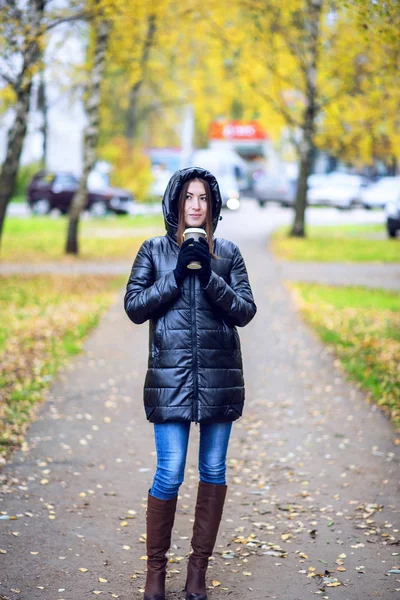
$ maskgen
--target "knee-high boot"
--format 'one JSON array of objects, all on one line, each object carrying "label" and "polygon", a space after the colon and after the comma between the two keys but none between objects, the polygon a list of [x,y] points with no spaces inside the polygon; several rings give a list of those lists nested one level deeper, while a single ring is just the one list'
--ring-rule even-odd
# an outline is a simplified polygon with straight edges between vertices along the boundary
[{"label": "knee-high boot", "polygon": [[151,495],[149,490],[146,517],[146,536],[147,558],[147,570],[144,600],[165,600],[165,583],[167,559],[166,554],[170,547],[171,539],[171,534],[174,520],[177,501],[177,497],[167,500],[162,500]]},{"label": "knee-high boot", "polygon": [[208,565],[208,560],[213,551],[223,510],[227,489],[226,485],[211,484],[199,481],[195,513],[195,519],[191,543],[193,551],[189,558],[186,585],[185,584],[186,600],[207,600],[205,578]]}]

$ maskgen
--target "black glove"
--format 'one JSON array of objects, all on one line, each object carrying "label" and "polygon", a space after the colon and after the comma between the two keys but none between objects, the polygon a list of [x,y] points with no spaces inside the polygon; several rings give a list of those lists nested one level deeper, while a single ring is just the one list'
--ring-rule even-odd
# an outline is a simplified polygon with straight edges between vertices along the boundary
[{"label": "black glove", "polygon": [[195,250],[193,239],[187,239],[182,245],[179,252],[178,257],[177,264],[173,272],[174,274],[177,285],[180,286],[187,275],[189,274],[190,270],[187,269],[187,265],[192,261],[199,259]]},{"label": "black glove", "polygon": [[194,242],[194,246],[196,253],[196,259],[202,264],[201,269],[196,270],[196,273],[199,277],[202,287],[206,287],[210,279],[212,270],[211,267],[211,255],[209,250],[209,246],[207,242],[204,238],[200,238],[198,242]]}]

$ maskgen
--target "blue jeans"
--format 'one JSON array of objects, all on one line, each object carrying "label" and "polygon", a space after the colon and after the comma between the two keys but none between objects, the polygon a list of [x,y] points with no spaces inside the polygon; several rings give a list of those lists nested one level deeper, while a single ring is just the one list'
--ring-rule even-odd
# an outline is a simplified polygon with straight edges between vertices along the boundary
[{"label": "blue jeans", "polygon": [[[157,467],[150,493],[151,495],[164,500],[168,500],[177,496],[180,486],[184,479],[184,475],[191,422],[169,422],[160,424],[154,424],[154,428],[157,457]],[[199,460],[198,464],[200,480],[207,483],[225,485],[226,461],[227,450],[232,426],[232,422],[218,422],[220,423],[200,424]]]}]

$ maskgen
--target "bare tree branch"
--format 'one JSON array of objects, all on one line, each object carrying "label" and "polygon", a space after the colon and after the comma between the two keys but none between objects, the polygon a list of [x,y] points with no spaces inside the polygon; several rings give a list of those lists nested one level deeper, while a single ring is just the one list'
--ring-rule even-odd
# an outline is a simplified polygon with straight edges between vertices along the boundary
[{"label": "bare tree branch", "polygon": [[81,20],[82,21],[88,21],[93,16],[89,12],[83,11],[82,12],[72,15],[58,18],[47,25],[45,28],[46,31],[49,31],[62,24]]}]

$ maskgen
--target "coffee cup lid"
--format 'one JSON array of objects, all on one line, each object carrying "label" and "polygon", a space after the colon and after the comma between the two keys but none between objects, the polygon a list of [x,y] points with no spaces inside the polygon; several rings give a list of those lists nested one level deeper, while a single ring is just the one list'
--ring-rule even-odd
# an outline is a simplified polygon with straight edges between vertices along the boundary
[{"label": "coffee cup lid", "polygon": [[184,235],[191,233],[198,233],[206,235],[206,231],[202,228],[188,228],[183,231]]}]

